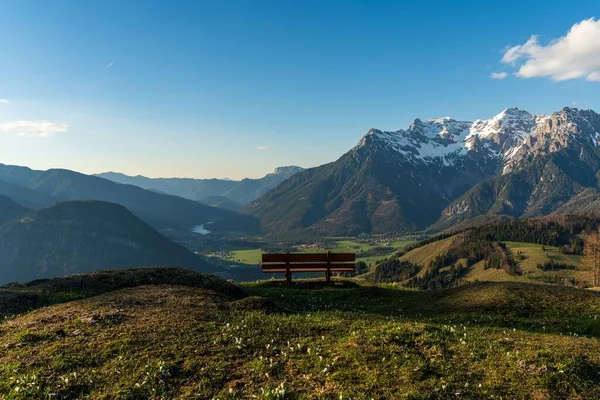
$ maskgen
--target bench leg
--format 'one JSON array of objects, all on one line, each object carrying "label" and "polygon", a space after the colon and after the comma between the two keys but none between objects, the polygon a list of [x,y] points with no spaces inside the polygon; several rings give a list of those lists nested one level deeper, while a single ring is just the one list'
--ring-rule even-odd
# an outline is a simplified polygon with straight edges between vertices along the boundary
[{"label": "bench leg", "polygon": [[330,282],[331,280],[331,272],[329,271],[327,271],[325,272],[326,282]]},{"label": "bench leg", "polygon": [[286,272],[286,280],[287,284],[290,284],[292,281],[292,273],[290,272]]}]

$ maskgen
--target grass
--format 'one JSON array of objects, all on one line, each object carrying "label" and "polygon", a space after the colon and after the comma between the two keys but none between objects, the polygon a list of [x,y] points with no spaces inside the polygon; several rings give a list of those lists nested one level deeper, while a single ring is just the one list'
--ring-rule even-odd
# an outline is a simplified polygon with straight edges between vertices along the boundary
[{"label": "grass", "polygon": [[538,245],[538,244],[518,242],[506,242],[507,247],[515,253],[522,252],[527,258],[521,262],[521,266],[528,269],[536,267],[538,263],[542,264],[546,262],[553,261],[557,263],[563,263],[579,267],[583,266],[582,261],[582,257],[577,255],[569,255],[561,254],[556,247]]},{"label": "grass", "polygon": [[[578,281],[586,281],[590,283],[593,281],[591,271],[583,265],[582,257],[577,255],[569,255],[561,254],[556,247],[538,245],[538,244],[518,242],[506,242],[507,246],[515,255],[520,251],[526,258],[518,263],[523,274],[517,279],[529,281],[538,281],[546,277],[574,278]],[[537,268],[537,264],[543,264],[552,261],[556,263],[571,265],[577,268],[574,270],[566,270],[551,272],[544,272]]]},{"label": "grass", "polygon": [[[279,281],[243,285],[247,296],[242,298],[227,285],[184,286],[181,274],[172,279],[163,270],[150,287],[144,282],[93,296],[38,309],[0,322],[0,397],[8,399],[52,398],[137,399],[148,398],[257,399],[470,398],[598,398],[600,394],[600,293],[560,287],[514,283],[490,283],[474,284],[439,292],[416,292],[345,279],[329,287],[320,280],[305,280],[286,287]],[[97,287],[97,279],[87,284],[82,276],[78,285],[60,280],[42,283],[48,290],[73,288],[74,297],[81,296],[80,286]],[[36,283],[27,289],[34,292],[40,288]]]},{"label": "grass", "polygon": [[228,260],[250,265],[256,265],[261,263],[261,257],[263,253],[261,249],[252,249],[248,250],[236,250],[232,251],[233,256],[226,259]]},{"label": "grass", "polygon": [[[456,236],[453,236],[448,238],[433,242],[421,247],[411,250],[399,259],[423,266],[427,266],[435,257],[448,251]],[[424,267],[418,275],[422,275],[427,271]]]},{"label": "grass", "polygon": [[483,282],[512,282],[527,281],[527,279],[521,276],[512,276],[508,274],[502,269],[489,268],[487,269],[484,268],[485,261],[480,261],[471,267],[467,275],[463,278],[465,281],[474,282],[480,281]]}]

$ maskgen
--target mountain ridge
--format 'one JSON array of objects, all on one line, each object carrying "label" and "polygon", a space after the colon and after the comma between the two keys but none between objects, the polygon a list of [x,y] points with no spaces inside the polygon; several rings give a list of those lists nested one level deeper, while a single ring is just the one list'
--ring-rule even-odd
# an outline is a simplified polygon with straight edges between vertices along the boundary
[{"label": "mountain ridge", "polygon": [[[458,121],[448,117],[425,120],[415,119],[407,129],[392,132],[370,129],[351,150],[334,162],[299,173],[272,191],[245,207],[244,212],[262,219],[262,227],[270,233],[280,233],[290,229],[330,235],[353,235],[361,233],[402,233],[434,227],[444,229],[449,223],[439,223],[445,214],[465,215],[465,207],[471,210],[470,217],[492,213],[503,213],[500,206],[496,212],[491,208],[502,191],[500,181],[524,189],[543,175],[533,173],[529,166],[543,172],[544,156],[557,162],[553,171],[566,171],[561,165],[570,164],[585,172],[589,182],[583,186],[576,175],[564,172],[565,182],[571,182],[573,190],[542,201],[522,216],[536,216],[552,212],[565,204],[585,186],[598,188],[597,181],[588,177],[597,173],[600,162],[597,146],[600,135],[600,116],[591,110],[582,110],[566,107],[556,113],[535,115],[513,106],[487,120]],[[474,196],[483,200],[476,204],[463,196]],[[513,212],[506,215],[521,216]]]},{"label": "mountain ridge", "polygon": [[[159,193],[143,189],[134,185],[120,184],[109,180],[64,169],[52,169],[45,171],[39,171],[24,167],[0,164],[0,182],[7,182],[11,188],[17,187],[28,194],[39,198],[39,206],[47,206],[62,200],[96,200],[110,202],[125,206],[137,216],[157,228],[189,228],[204,223],[223,219],[234,220],[241,218],[240,224],[253,225],[252,221],[240,216],[235,212],[202,204],[198,202],[172,195]],[[8,193],[9,197],[16,199]]]},{"label": "mountain ridge", "polygon": [[[297,166],[285,166],[276,168],[273,172],[257,179],[247,178],[241,180],[219,179],[213,178],[207,179],[185,178],[151,178],[140,175],[131,176],[116,172],[105,172],[94,175],[119,183],[135,185],[148,190],[155,190],[165,193],[204,203],[204,199],[217,196],[226,198],[237,204],[244,205],[254,200],[275,187],[288,178],[304,169]],[[233,205],[229,204],[229,209]]]}]

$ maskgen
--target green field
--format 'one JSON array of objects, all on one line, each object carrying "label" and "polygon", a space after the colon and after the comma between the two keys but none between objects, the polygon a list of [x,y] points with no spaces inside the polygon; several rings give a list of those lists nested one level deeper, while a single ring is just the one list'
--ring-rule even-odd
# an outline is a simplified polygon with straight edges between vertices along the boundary
[{"label": "green field", "polygon": [[[442,240],[439,240],[421,247],[412,250],[400,258],[402,260],[426,267],[432,259],[433,259],[438,255],[446,252],[452,244],[456,236],[453,236]],[[423,268],[419,275],[423,275],[427,268]]]},{"label": "green field", "polygon": [[[556,247],[538,245],[538,244],[518,242],[506,242],[507,246],[515,255],[519,252],[523,253],[526,258],[519,263],[522,273],[521,278],[528,280],[540,280],[549,276],[557,276],[561,278],[575,278],[579,281],[592,281],[592,273],[588,268],[583,265],[582,257],[577,255],[569,255],[561,254]],[[577,268],[576,270],[567,270],[551,272],[544,272],[537,268],[537,265],[545,263],[551,261],[563,264],[571,265]],[[546,251],[542,250],[543,246]]]},{"label": "green field", "polygon": [[[257,249],[243,250],[233,250],[231,257],[227,258],[228,261],[233,261],[244,264],[253,265],[259,264],[261,261],[262,250],[258,248]],[[336,242],[336,247],[328,250],[334,252],[356,252],[365,251],[383,245],[379,243],[373,244],[349,240],[341,240]],[[394,250],[387,255],[358,258],[357,261],[365,262],[368,266],[372,266],[378,261],[389,257],[393,255],[393,251],[396,251],[406,246],[415,242],[414,240],[400,239],[395,239],[391,241],[389,247]],[[312,249],[308,250],[302,250],[299,252],[321,252],[326,250],[320,249]]]},{"label": "green field", "polygon": [[521,266],[526,269],[535,268],[538,263],[544,263],[549,261],[553,261],[559,263],[563,263],[576,266],[581,266],[582,264],[581,256],[575,255],[566,255],[559,252],[557,247],[537,245],[539,244],[519,242],[506,242],[507,247],[515,254],[521,251],[527,258],[521,262]]},{"label": "green field", "polygon": [[238,250],[232,251],[233,256],[226,260],[252,265],[261,264],[261,257],[262,253],[263,253],[261,249],[252,249],[250,250]]}]

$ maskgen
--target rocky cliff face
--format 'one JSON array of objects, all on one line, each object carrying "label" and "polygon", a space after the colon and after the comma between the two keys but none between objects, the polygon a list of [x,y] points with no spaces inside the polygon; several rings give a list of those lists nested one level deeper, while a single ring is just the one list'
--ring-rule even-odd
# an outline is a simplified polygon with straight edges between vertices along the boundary
[{"label": "rocky cliff face", "polygon": [[[517,217],[530,217],[543,215],[555,212],[600,212],[600,204],[597,200],[599,196],[600,154],[598,147],[598,139],[600,135],[600,115],[590,110],[579,110],[572,108],[565,108],[550,115],[537,116],[529,134],[516,143],[503,158],[503,169],[500,175],[476,185],[469,191],[446,207],[434,228],[440,229],[479,215],[502,214]],[[581,201],[584,197],[589,201]]]}]

